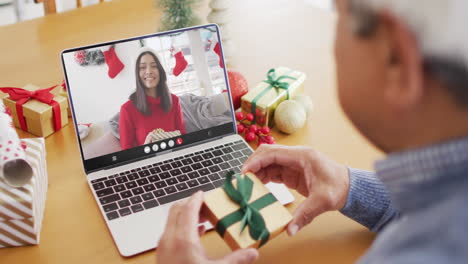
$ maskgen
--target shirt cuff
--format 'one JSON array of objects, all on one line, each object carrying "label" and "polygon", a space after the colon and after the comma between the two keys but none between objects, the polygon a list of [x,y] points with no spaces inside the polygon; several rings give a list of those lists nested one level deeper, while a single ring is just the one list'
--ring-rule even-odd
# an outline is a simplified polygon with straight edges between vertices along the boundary
[{"label": "shirt cuff", "polygon": [[379,231],[385,224],[380,223],[388,212],[391,203],[388,192],[380,180],[376,177],[375,173],[367,171],[350,168],[348,168],[350,181],[347,200],[345,206],[339,211],[343,214],[358,222],[373,231]]}]

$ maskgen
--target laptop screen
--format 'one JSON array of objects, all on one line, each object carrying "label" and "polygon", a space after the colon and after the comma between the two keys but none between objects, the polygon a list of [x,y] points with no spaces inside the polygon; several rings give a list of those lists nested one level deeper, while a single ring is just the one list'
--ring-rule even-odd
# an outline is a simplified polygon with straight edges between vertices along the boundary
[{"label": "laptop screen", "polygon": [[62,52],[62,61],[77,134],[85,170],[88,172],[159,154],[166,151],[180,148],[235,132],[235,123],[230,100],[230,94],[217,25],[205,25],[196,27],[70,49]]}]

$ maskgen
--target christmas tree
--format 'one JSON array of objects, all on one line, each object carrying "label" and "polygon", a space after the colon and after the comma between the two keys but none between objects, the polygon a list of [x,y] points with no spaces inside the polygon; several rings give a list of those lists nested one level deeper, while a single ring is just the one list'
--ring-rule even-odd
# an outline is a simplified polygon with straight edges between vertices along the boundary
[{"label": "christmas tree", "polygon": [[156,0],[156,4],[163,9],[163,15],[161,19],[161,26],[160,30],[163,31],[182,28],[191,26],[199,24],[199,20],[197,16],[193,12],[193,7],[201,0]]}]

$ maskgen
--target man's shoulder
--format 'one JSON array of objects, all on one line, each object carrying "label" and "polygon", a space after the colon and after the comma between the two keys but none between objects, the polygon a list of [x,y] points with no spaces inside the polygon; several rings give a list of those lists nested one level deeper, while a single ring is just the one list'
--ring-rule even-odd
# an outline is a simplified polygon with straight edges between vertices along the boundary
[{"label": "man's shoulder", "polygon": [[[468,258],[468,230],[465,226],[468,218],[466,213],[456,212],[453,210],[445,214],[445,212],[439,212],[442,214],[425,213],[414,215],[404,215],[380,232],[371,249],[363,258],[361,263],[380,263],[384,264],[389,263],[395,264],[406,263],[424,264],[441,263],[465,263]],[[457,210],[463,210],[461,207]]]},{"label": "man's shoulder", "polygon": [[[447,235],[457,237],[464,240],[467,248],[468,248],[468,228],[466,228],[468,221],[468,210],[465,209],[468,204],[468,184],[463,185],[454,192],[450,197],[442,201],[434,207],[440,212],[440,217],[441,233],[446,233],[443,231],[447,230],[448,231]],[[443,227],[444,225],[446,229]]]},{"label": "man's shoulder", "polygon": [[[464,241],[468,250],[468,228],[465,228],[468,221],[468,210],[465,209],[468,204],[468,190],[461,185],[459,188],[454,188],[450,195],[442,195],[433,203],[417,211],[413,214],[409,214],[407,218],[414,218],[409,221],[411,224],[421,226],[421,235],[432,233],[439,239],[430,240],[427,242],[443,239],[449,243],[452,241]],[[436,191],[433,196],[439,195]]]},{"label": "man's shoulder", "polygon": [[368,254],[363,257],[357,264],[369,263],[392,264],[442,264],[448,263],[453,264],[465,264],[467,259],[468,255],[464,252],[459,251],[454,254],[452,249],[444,248],[418,248],[414,249],[410,247],[403,250],[392,252],[386,255],[376,255]]},{"label": "man's shoulder", "polygon": [[[468,192],[461,190],[465,188],[456,188],[451,195],[438,197],[437,201],[419,209],[408,213],[403,213],[399,218],[388,225],[380,232],[371,249],[363,259],[363,263],[465,263],[468,258],[468,228],[465,227],[468,222],[468,212],[465,208],[468,203]],[[433,195],[438,195],[436,191]]]}]

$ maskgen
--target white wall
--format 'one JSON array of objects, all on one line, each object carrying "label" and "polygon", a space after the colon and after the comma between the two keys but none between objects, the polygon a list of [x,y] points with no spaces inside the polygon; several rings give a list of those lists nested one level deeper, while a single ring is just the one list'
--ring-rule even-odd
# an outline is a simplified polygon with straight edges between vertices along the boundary
[{"label": "white wall", "polygon": [[318,7],[331,10],[333,6],[333,1],[335,0],[305,0],[306,3],[309,3]]},{"label": "white wall", "polygon": [[[127,101],[129,96],[135,89],[134,65],[140,45],[138,41],[133,41],[116,45],[115,50],[117,55],[124,65],[123,70],[112,80],[108,75],[108,68],[107,64],[87,66],[81,66],[75,62],[73,53],[67,53],[64,59],[70,87],[70,91],[73,99],[77,121],[80,123],[96,123],[110,119],[113,115],[120,111],[120,106]],[[101,47],[104,52],[109,47]]]},{"label": "white wall", "polygon": [[203,87],[204,91],[204,95],[208,96],[214,94],[213,89],[209,71],[208,63],[207,62],[206,53],[204,49],[204,43],[202,40],[199,29],[187,32],[192,53],[191,53],[193,61],[194,68],[200,82],[201,87]]}]

